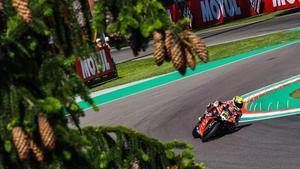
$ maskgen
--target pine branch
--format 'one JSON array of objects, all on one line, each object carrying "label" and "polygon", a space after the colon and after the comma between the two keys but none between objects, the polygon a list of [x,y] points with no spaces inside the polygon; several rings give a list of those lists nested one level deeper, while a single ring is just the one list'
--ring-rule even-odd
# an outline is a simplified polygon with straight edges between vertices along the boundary
[{"label": "pine branch", "polygon": [[[150,138],[142,134],[130,129],[123,127],[102,127],[92,128],[94,127],[83,128],[84,135],[90,140],[92,145],[101,145],[101,149],[94,149],[94,154],[99,154],[102,160],[99,165],[105,168],[113,168],[112,164],[113,165],[119,165],[128,168],[128,166],[131,166],[137,162],[138,166],[142,166],[145,168],[166,168],[172,165],[180,166],[180,168],[202,168],[197,164],[193,162],[193,157],[190,153],[191,146],[184,143],[180,143],[175,141],[165,144],[160,143],[158,140]],[[182,163],[183,159],[190,162],[188,167]],[[183,151],[176,154],[172,150],[174,149]],[[111,137],[115,133],[116,137],[115,139]],[[108,143],[113,143],[115,142],[117,143],[111,145]],[[168,155],[170,153],[173,155]]]},{"label": "pine branch", "polygon": [[[187,168],[182,161],[188,161],[189,168],[196,168],[193,159],[189,154],[190,148],[184,144],[178,143],[167,145],[133,130],[122,127],[104,127],[83,129],[82,137],[77,131],[69,129],[63,113],[63,109],[68,109],[79,127],[79,117],[85,114],[74,100],[75,96],[79,96],[98,109],[89,95],[89,90],[74,71],[72,64],[72,59],[78,56],[87,57],[91,52],[95,52],[95,45],[91,40],[93,31],[104,31],[112,33],[118,38],[126,38],[136,54],[146,48],[151,35],[155,31],[162,31],[170,26],[171,22],[166,14],[163,6],[156,0],[145,1],[141,0],[124,1],[120,0],[111,0],[95,1],[96,12],[100,14],[91,19],[87,1],[81,0],[40,0],[13,0],[14,7],[7,1],[0,0],[0,15],[1,19],[0,36],[0,82],[0,153],[3,146],[2,139],[7,150],[11,142],[13,146],[13,137],[17,146],[12,147],[5,155],[4,159],[9,159],[4,166],[8,168],[15,164],[12,168],[65,168],[69,169],[88,168],[130,168],[134,166],[146,168],[167,168],[173,166],[181,168]],[[185,45],[171,33],[171,37],[159,37],[156,56],[158,64],[167,59],[164,45],[169,50],[168,54],[176,55],[176,51],[183,49]],[[27,151],[23,137],[28,134],[30,138],[30,154],[25,161],[18,160],[18,149],[25,158]],[[201,42],[193,37],[198,53],[206,50]],[[47,120],[38,120],[39,112],[44,112]],[[182,58],[177,56],[174,63],[180,68]],[[173,27],[176,33],[180,33],[180,28]],[[79,4],[80,8],[74,7],[73,3]],[[171,48],[173,44],[177,45],[176,50]],[[173,152],[173,149],[180,149],[178,153]],[[109,22],[105,20],[108,14],[110,18]],[[20,130],[12,131],[18,125]],[[186,55],[186,51],[182,50],[181,53]],[[37,160],[46,162],[39,164]],[[49,141],[45,138],[53,138]],[[97,30],[92,31],[91,27]]]}]

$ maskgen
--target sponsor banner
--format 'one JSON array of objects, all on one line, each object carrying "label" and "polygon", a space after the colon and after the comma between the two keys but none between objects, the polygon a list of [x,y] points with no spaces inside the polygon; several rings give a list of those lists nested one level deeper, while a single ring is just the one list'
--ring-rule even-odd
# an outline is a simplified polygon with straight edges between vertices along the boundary
[{"label": "sponsor banner", "polygon": [[263,0],[264,10],[264,12],[268,12],[267,13],[276,11],[290,8],[299,7],[300,5],[300,0]]},{"label": "sponsor banner", "polygon": [[251,6],[254,11],[258,14],[262,13],[263,12],[263,8],[262,1],[264,0],[249,0]]},{"label": "sponsor banner", "polygon": [[203,27],[208,25],[212,25],[228,21],[250,16],[255,15],[260,12],[261,5],[261,0],[188,0],[181,3],[174,4],[167,7],[167,12],[172,20],[175,22],[182,18],[187,17],[191,19],[190,27],[194,26],[195,27]]},{"label": "sponsor banner", "polygon": [[89,81],[106,76],[115,71],[115,68],[112,59],[110,55],[110,51],[108,46],[103,46],[105,47],[100,48],[98,52],[97,51],[96,56],[92,56],[88,58],[83,59],[79,57],[76,59],[76,63],[75,66],[77,74],[85,81]]}]

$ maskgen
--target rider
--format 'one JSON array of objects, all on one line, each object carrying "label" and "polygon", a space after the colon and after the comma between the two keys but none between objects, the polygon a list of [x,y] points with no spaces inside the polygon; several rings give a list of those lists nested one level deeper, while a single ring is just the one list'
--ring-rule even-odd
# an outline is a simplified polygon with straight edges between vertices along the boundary
[{"label": "rider", "polygon": [[239,96],[236,96],[231,100],[223,102],[219,101],[215,101],[214,103],[211,103],[207,105],[207,111],[201,118],[200,121],[204,118],[207,112],[209,112],[218,113],[218,114],[222,112],[223,110],[228,111],[231,116],[230,117],[228,121],[233,123],[236,125],[238,125],[239,120],[242,115],[242,111],[241,110],[243,106],[243,98]]}]

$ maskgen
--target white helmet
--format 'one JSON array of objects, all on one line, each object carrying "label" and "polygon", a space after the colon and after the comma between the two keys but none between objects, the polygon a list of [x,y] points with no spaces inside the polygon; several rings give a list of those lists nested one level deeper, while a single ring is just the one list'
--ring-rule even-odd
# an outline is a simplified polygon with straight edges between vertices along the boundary
[{"label": "white helmet", "polygon": [[96,43],[98,43],[102,40],[99,38],[98,38],[96,39]]}]

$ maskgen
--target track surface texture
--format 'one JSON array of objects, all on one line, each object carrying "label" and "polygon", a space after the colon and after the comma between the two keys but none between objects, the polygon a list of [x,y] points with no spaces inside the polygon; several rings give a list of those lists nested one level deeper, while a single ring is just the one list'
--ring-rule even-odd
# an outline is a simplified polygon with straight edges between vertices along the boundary
[{"label": "track surface texture", "polygon": [[299,74],[300,70],[300,42],[293,45],[279,49],[212,70],[207,72],[162,86],[125,98],[102,105],[99,112],[95,112],[91,110],[86,111],[86,117],[81,119],[81,126],[94,125],[122,125],[134,128],[160,140],[165,141],[169,141],[175,139],[193,144],[197,161],[204,162],[209,169],[299,169],[300,163],[299,159],[300,155],[300,115],[286,117],[275,119],[254,122],[242,123],[239,131],[224,136],[206,143],[201,143],[200,139],[193,139],[191,133],[199,115],[208,103],[215,100],[224,100],[231,99],[232,96],[245,94],[254,90]]},{"label": "track surface texture", "polygon": [[[200,34],[199,36],[203,38],[207,45],[211,45],[229,42],[250,37],[262,35],[282,30],[298,27],[300,27],[300,12],[281,16],[265,21],[246,25],[227,28],[220,30],[212,31]],[[140,52],[139,56],[134,56],[132,51],[130,48],[124,49],[117,51],[112,52],[111,54],[115,62],[119,63],[137,58],[146,56],[153,53],[153,49],[151,44],[144,52]]]}]

